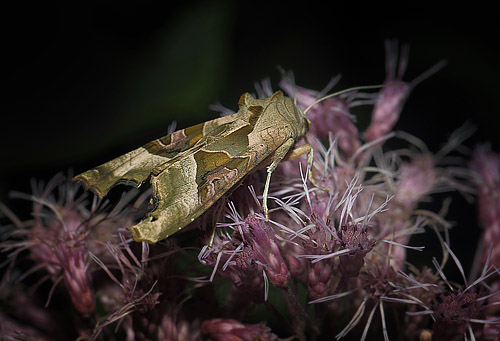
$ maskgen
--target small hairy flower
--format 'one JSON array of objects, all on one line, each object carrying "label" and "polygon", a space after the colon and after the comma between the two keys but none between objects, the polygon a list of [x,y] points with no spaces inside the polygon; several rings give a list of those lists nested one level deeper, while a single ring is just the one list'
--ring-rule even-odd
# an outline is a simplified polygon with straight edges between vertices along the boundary
[{"label": "small hairy flower", "polygon": [[364,258],[366,254],[372,250],[375,244],[374,239],[369,238],[366,227],[359,224],[346,224],[341,227],[339,232],[341,250],[343,249],[351,250],[346,254],[342,255],[339,259],[339,270],[344,278],[349,278],[358,276],[362,266],[364,265]]},{"label": "small hairy flower", "polygon": [[211,340],[222,341],[228,341],[235,340],[248,341],[261,340],[266,341],[277,340],[277,336],[271,332],[271,330],[263,324],[245,324],[233,319],[227,319],[215,318],[202,322],[201,329],[203,336]]},{"label": "small hairy flower", "polygon": [[412,81],[408,83],[402,81],[408,62],[409,49],[407,45],[403,47],[398,61],[397,43],[388,40],[385,45],[386,49],[386,78],[384,83],[384,87],[379,93],[375,107],[372,113],[372,118],[369,126],[365,133],[365,138],[367,142],[372,142],[384,136],[389,133],[397,122],[401,113],[403,106],[412,90],[416,85],[436,72],[446,64],[441,62],[432,67],[428,70]]},{"label": "small hairy flower", "polygon": [[388,266],[379,264],[373,264],[368,267],[367,271],[361,275],[362,287],[373,297],[379,298],[385,296],[391,296],[395,289],[394,283],[400,282],[396,272],[392,266]]},{"label": "small hairy flower", "polygon": [[83,240],[73,240],[69,235],[68,238],[58,243],[54,246],[53,251],[57,258],[63,270],[64,282],[70,294],[71,299],[75,308],[85,316],[92,314],[95,308],[95,299],[91,284],[91,277],[88,269],[89,263],[88,250]]},{"label": "small hairy flower", "polygon": [[473,173],[473,180],[477,188],[478,203],[479,211],[479,218],[484,228],[484,233],[483,238],[485,247],[482,256],[483,265],[486,260],[488,255],[489,245],[493,245],[493,252],[491,258],[491,263],[500,267],[500,155],[491,151],[489,147],[483,145],[475,148],[472,159],[469,166]]},{"label": "small hairy flower", "polygon": [[499,291],[488,292],[485,286],[479,287],[480,284],[484,284],[487,279],[496,276],[500,275],[497,269],[489,263],[489,259],[484,265],[480,276],[473,282],[469,284],[465,276],[463,268],[459,260],[447,244],[443,243],[444,250],[451,256],[462,276],[465,286],[455,289],[447,279],[440,264],[433,258],[433,262],[442,281],[448,288],[447,290],[444,285],[439,287],[438,290],[432,290],[434,297],[430,300],[430,304],[424,301],[422,305],[425,309],[421,315],[431,314],[435,322],[432,327],[433,335],[432,340],[454,340],[463,337],[482,338],[486,326],[493,325],[498,325],[500,321],[499,317],[487,318],[488,299],[499,295]]},{"label": "small hairy flower", "polygon": [[274,232],[269,222],[266,222],[260,218],[253,216],[248,216],[245,220],[246,224],[242,226],[242,228],[244,239],[251,243],[251,247],[255,255],[255,259],[263,266],[269,279],[274,286],[287,288],[290,277],[290,274],[286,264],[284,261],[280,251],[280,248],[274,236]]},{"label": "small hairy flower", "polygon": [[[460,290],[451,292],[447,291],[437,296],[436,301],[432,308],[434,312],[433,315],[436,320],[433,326],[433,340],[450,340],[457,336],[462,335],[466,332],[471,320],[484,320],[485,314],[485,308],[486,302],[478,300],[481,296],[473,289],[466,292]],[[472,323],[473,327],[473,331],[477,332],[483,329],[483,325]]]},{"label": "small hairy flower", "polygon": [[[254,251],[249,244],[244,241],[242,232],[242,227],[245,223],[237,213],[233,210],[233,223],[228,226],[229,231],[222,229],[218,230],[210,242],[210,235],[205,238],[206,244],[202,249],[198,257],[201,262],[206,265],[213,268],[211,279],[212,280],[216,272],[232,281],[236,287],[246,294],[254,301],[259,302],[264,300],[264,279],[262,275],[264,270],[263,266],[256,260]],[[231,231],[233,227],[235,231]]]},{"label": "small hairy flower", "polygon": [[25,248],[29,250],[29,257],[36,264],[34,269],[44,268],[55,286],[62,280],[74,306],[83,316],[89,317],[95,312],[95,293],[93,288],[89,254],[90,250],[100,253],[104,241],[93,239],[104,233],[107,238],[121,228],[131,225],[133,221],[133,215],[124,214],[122,208],[126,202],[131,200],[132,196],[117,204],[112,212],[108,213],[103,212],[103,208],[99,202],[94,201],[90,212],[87,207],[87,193],[79,194],[79,185],[68,182],[65,177],[60,174],[52,179],[45,187],[42,183],[33,185],[33,195],[14,193],[14,197],[33,201],[33,221],[23,223],[12,215],[13,221],[17,221],[18,229],[12,233],[19,241],[11,240],[2,244],[3,251],[11,251],[14,256]]},{"label": "small hairy flower", "polygon": [[376,140],[389,133],[396,123],[399,118],[403,105],[407,98],[412,88],[410,84],[402,82],[402,78],[406,68],[408,60],[408,47],[404,48],[400,57],[399,65],[397,65],[397,51],[393,51],[397,48],[391,41],[386,41],[386,74],[385,86],[380,92],[373,112],[371,122],[365,134],[365,138],[369,142]]},{"label": "small hairy flower", "polygon": [[306,281],[309,299],[313,301],[330,295],[334,287],[335,277],[334,278],[335,263],[334,258],[329,256],[336,251],[337,242],[331,232],[332,230],[320,219],[313,214],[310,218],[310,224],[308,228],[304,230],[303,234],[306,238],[299,242],[302,250],[300,254],[294,255],[300,259],[307,258],[313,260],[308,260],[306,269],[307,271]]},{"label": "small hairy flower", "polygon": [[424,266],[419,272],[409,278],[408,284],[411,289],[411,294],[428,307],[433,304],[435,297],[441,293],[444,283],[440,280],[439,276],[433,272],[431,268]]},{"label": "small hairy flower", "polygon": [[[307,280],[307,284],[309,299],[313,301],[327,296],[332,293],[331,292],[333,286],[334,276],[334,263],[332,259],[326,259],[309,265],[309,268]],[[310,252],[313,251],[309,249],[308,255],[317,255]],[[320,255],[325,255],[321,253]]]},{"label": "small hairy flower", "polygon": [[[29,247],[31,258],[37,263],[43,265],[55,284],[63,279],[74,306],[83,316],[88,316],[94,312],[95,306],[95,299],[92,284],[91,274],[88,270],[89,263],[87,238],[88,234],[88,227],[85,223],[87,219],[82,197],[76,197],[76,186],[64,182],[64,177],[58,175],[44,188],[34,188],[35,193],[31,196],[16,194],[20,197],[32,200],[34,217],[33,225],[28,229],[19,231],[19,234],[24,234],[27,240],[17,245],[25,245]],[[59,200],[54,199],[52,192],[57,189],[61,194]],[[15,246],[6,244],[6,247],[10,248]]]},{"label": "small hairy flower", "polygon": [[280,248],[274,236],[274,231],[269,222],[264,221],[262,217],[255,215],[250,215],[242,221],[237,213],[233,211],[234,222],[228,226],[234,229],[231,235],[224,233],[216,234],[212,246],[207,248],[205,253],[200,259],[206,264],[218,270],[221,275],[231,278],[235,285],[259,300],[267,294],[261,289],[267,280],[277,287],[287,288],[290,277],[290,273],[281,253]]},{"label": "small hairy flower", "polygon": [[395,197],[394,200],[406,208],[406,212],[412,210],[421,199],[424,196],[431,192],[438,182],[438,175],[434,166],[434,158],[430,155],[418,155],[409,163],[402,164],[398,171],[397,177]]}]

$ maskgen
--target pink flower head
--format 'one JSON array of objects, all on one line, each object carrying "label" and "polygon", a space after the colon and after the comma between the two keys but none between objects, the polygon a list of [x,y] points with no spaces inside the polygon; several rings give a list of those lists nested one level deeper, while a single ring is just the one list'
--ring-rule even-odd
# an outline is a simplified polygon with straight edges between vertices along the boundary
[{"label": "pink flower head", "polygon": [[204,337],[211,340],[222,341],[248,341],[261,340],[266,341],[277,340],[277,336],[271,332],[270,328],[269,328],[263,324],[245,324],[233,319],[214,318],[203,322],[201,326],[201,330]]},{"label": "pink flower head", "polygon": [[263,265],[269,279],[273,285],[284,288],[288,287],[288,283],[290,278],[290,274],[286,264],[284,261],[280,251],[280,248],[274,236],[274,232],[269,222],[263,220],[254,215],[255,216],[248,216],[245,220],[246,224],[242,228],[246,240],[248,240],[254,253],[256,261]]},{"label": "pink flower head", "polygon": [[491,263],[500,267],[500,155],[492,152],[489,147],[483,145],[475,148],[472,159],[469,165],[470,169],[474,172],[473,179],[477,188],[478,203],[479,209],[479,218],[484,227],[484,235],[483,237],[485,246],[482,258],[483,265],[488,255],[489,245],[493,245],[493,250]]},{"label": "pink flower head", "polygon": [[433,326],[433,340],[450,340],[457,336],[466,334],[468,324],[472,325],[472,329],[478,338],[478,333],[481,333],[485,325],[468,322],[472,320],[484,320],[485,316],[485,307],[486,303],[484,300],[480,300],[481,296],[476,293],[474,289],[464,292],[460,290],[452,292],[447,291],[437,296],[436,302],[432,307],[434,311],[433,315],[436,320]]},{"label": "pink flower head", "polygon": [[399,118],[403,105],[407,98],[412,88],[410,84],[401,82],[406,68],[408,60],[408,51],[407,46],[403,49],[399,65],[397,65],[397,51],[394,51],[396,47],[392,42],[386,40],[386,69],[387,75],[384,83],[385,87],[380,91],[372,116],[371,122],[365,134],[365,139],[370,142],[382,137],[391,131]]},{"label": "pink flower head", "polygon": [[[237,212],[233,211],[232,218],[234,222],[227,225],[228,229],[233,231],[226,231],[220,228],[214,236],[212,242],[210,242],[210,235],[207,234],[204,239],[206,244],[201,250],[198,257],[201,263],[202,263],[214,269],[209,281],[212,281],[216,272],[231,280],[237,288],[247,295],[251,299],[256,302],[262,302],[265,298],[265,284],[263,276],[264,267],[256,260],[255,252],[243,237],[242,228],[245,224]],[[234,205],[230,207],[234,210]]]},{"label": "pink flower head", "polygon": [[398,179],[396,185],[396,191],[394,200],[405,207],[410,210],[414,208],[421,198],[432,191],[438,182],[438,175],[434,167],[434,158],[430,155],[419,155],[414,158],[412,162],[404,164],[400,167],[397,175]]},{"label": "pink flower head", "polygon": [[111,213],[105,213],[100,201],[94,200],[91,210],[88,210],[86,200],[88,193],[78,194],[79,185],[68,182],[63,175],[59,173],[46,185],[34,183],[32,195],[14,193],[14,197],[30,200],[33,204],[33,222],[25,223],[18,221],[18,229],[14,232],[14,236],[25,238],[25,240],[5,242],[1,247],[5,250],[12,250],[16,253],[25,248],[29,249],[31,259],[37,264],[34,269],[44,268],[54,284],[53,290],[62,280],[65,285],[74,306],[83,316],[90,317],[95,311],[95,297],[92,285],[89,254],[90,248],[95,253],[100,253],[104,241],[95,238],[104,236],[109,239],[119,229],[131,225],[133,221],[132,216],[120,209],[133,197],[129,194],[127,199],[121,200]]},{"label": "pink flower head", "polygon": [[[75,197],[77,185],[65,183],[64,177],[56,176],[44,189],[34,188],[34,195],[28,196],[21,194],[16,194],[20,197],[33,200],[34,204],[34,220],[32,228],[23,231],[28,239],[25,243],[29,245],[31,258],[38,263],[44,265],[52,280],[56,284],[63,279],[74,306],[83,316],[90,316],[95,310],[95,299],[91,284],[92,282],[91,275],[88,269],[89,263],[87,237],[88,233],[88,226],[84,223],[88,220],[85,215],[86,211],[81,197]],[[59,201],[55,200],[52,192],[57,189],[61,195]]]},{"label": "pink flower head", "polygon": [[400,282],[396,272],[392,266],[384,264],[374,264],[376,263],[368,265],[367,271],[361,274],[361,279],[363,288],[373,297],[378,298],[391,296],[395,290],[394,284]]},{"label": "pink flower head", "polygon": [[54,245],[52,250],[56,256],[63,271],[64,282],[70,294],[73,304],[80,313],[85,316],[89,316],[94,312],[95,306],[95,300],[94,293],[92,289],[91,276],[88,270],[89,263],[88,250],[85,240],[81,239],[79,240],[70,235],[66,235],[67,239],[60,239],[58,243]]},{"label": "pink flower head", "polygon": [[386,40],[386,73],[385,86],[379,93],[375,107],[372,114],[371,122],[365,134],[365,138],[367,142],[371,142],[384,136],[390,132],[398,120],[402,110],[403,106],[411,91],[416,85],[436,72],[444,66],[446,62],[440,62],[409,83],[403,82],[402,79],[406,70],[408,59],[408,47],[404,45],[399,60],[399,65],[397,62],[398,57],[397,48],[397,43]]},{"label": "pink flower head", "polygon": [[222,275],[231,279],[237,287],[241,289],[258,301],[267,296],[267,291],[262,290],[266,280],[270,280],[276,287],[287,288],[290,277],[290,273],[281,253],[280,248],[274,236],[274,232],[269,222],[264,221],[262,216],[250,215],[243,221],[234,210],[232,216],[233,222],[227,226],[235,229],[232,236],[222,233],[216,235],[211,247],[205,247],[200,254],[200,260],[205,264],[212,267]]},{"label": "pink flower head", "polygon": [[341,240],[340,243],[341,249],[347,249],[351,251],[344,255],[340,256],[339,270],[344,278],[349,278],[358,276],[362,266],[364,265],[364,258],[366,254],[372,250],[375,244],[375,239],[369,238],[366,227],[359,224],[352,224],[348,223],[340,228],[340,236]]}]

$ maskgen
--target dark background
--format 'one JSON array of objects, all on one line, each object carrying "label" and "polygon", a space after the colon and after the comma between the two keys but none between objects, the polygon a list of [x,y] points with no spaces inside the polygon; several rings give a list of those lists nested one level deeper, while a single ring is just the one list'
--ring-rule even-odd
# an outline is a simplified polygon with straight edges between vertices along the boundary
[{"label": "dark background", "polygon": [[[436,4],[392,7],[388,5],[375,4],[281,3],[204,1],[157,4],[143,0],[132,4],[51,3],[21,4],[4,9],[3,69],[4,95],[2,115],[0,200],[16,210],[6,194],[12,189],[29,192],[30,178],[48,181],[57,172],[70,170],[81,172],[165,134],[169,123],[176,119],[179,129],[216,117],[206,106],[217,101],[235,110],[238,98],[244,91],[253,91],[253,83],[270,76],[276,89],[279,78],[278,65],[295,72],[297,84],[320,91],[333,76],[341,73],[343,77],[336,90],[358,85],[378,84],[384,80],[384,40],[389,38],[410,44],[410,60],[405,80],[411,80],[442,59],[448,59],[447,67],[417,87],[409,98],[397,128],[417,135],[435,152],[446,139],[447,135],[467,120],[477,125],[477,132],[468,144],[472,146],[479,141],[491,141],[495,150],[499,151],[499,76],[498,21],[493,10],[485,8],[438,8]],[[475,209],[471,207],[460,210],[464,217],[453,217],[462,225],[456,244],[471,253],[474,247],[469,236],[475,224]]]}]

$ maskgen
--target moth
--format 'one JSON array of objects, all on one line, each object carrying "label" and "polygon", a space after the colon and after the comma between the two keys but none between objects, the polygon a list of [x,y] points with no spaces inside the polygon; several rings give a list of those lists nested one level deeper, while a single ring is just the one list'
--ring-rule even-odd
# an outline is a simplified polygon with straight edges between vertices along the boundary
[{"label": "moth", "polygon": [[[118,184],[125,184],[139,187],[149,179],[152,186],[152,201],[154,208],[145,219],[129,228],[135,241],[154,243],[171,235],[186,226],[212,206],[217,200],[237,184],[248,174],[259,169],[267,167],[267,176],[263,194],[263,206],[266,220],[268,216],[267,201],[271,175],[278,165],[285,157],[290,159],[308,153],[308,162],[311,170],[313,163],[313,149],[308,143],[295,148],[295,143],[305,136],[310,124],[303,111],[279,90],[266,99],[255,99],[248,93],[243,94],[238,101],[239,110],[232,115],[222,117],[190,127],[152,141],[139,148],[127,153],[97,167],[76,176],[73,180],[81,183],[101,197],[105,196],[112,187]],[[349,89],[326,97],[330,97],[354,89]],[[309,171],[309,179],[316,185],[314,179]]]}]

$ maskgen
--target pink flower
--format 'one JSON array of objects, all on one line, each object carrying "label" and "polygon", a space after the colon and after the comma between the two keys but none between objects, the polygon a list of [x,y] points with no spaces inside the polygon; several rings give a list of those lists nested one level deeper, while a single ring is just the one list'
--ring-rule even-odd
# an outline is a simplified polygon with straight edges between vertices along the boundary
[{"label": "pink flower", "polygon": [[[221,275],[231,278],[235,285],[259,300],[268,295],[262,290],[263,281],[270,280],[272,284],[278,287],[287,288],[290,277],[288,268],[281,254],[280,248],[274,236],[274,231],[269,222],[265,222],[262,216],[250,215],[242,221],[237,213],[233,212],[232,216],[235,221],[227,226],[235,229],[232,238],[227,238],[222,234],[215,237],[212,247],[206,248],[206,252],[201,258],[205,264],[217,269]],[[221,270],[218,265],[223,266]]]},{"label": "pink flower", "polygon": [[500,155],[491,151],[489,147],[483,145],[475,148],[472,159],[469,166],[473,172],[473,180],[477,188],[477,192],[479,211],[479,218],[484,227],[483,242],[485,247],[483,252],[482,259],[483,265],[486,260],[488,255],[489,245],[493,245],[493,250],[491,258],[491,263],[500,267]]},{"label": "pink flower", "polygon": [[486,302],[480,299],[482,295],[477,294],[473,288],[466,293],[460,290],[452,292],[448,291],[441,294],[436,297],[436,302],[432,307],[434,311],[433,315],[437,321],[433,325],[433,340],[450,340],[459,335],[464,335],[469,325],[477,337],[481,337],[482,331],[485,325],[468,322],[472,320],[484,320],[485,316],[485,308]]},{"label": "pink flower", "polygon": [[[92,287],[91,275],[88,269],[89,263],[87,237],[89,232],[83,202],[83,197],[76,197],[76,185],[65,183],[64,177],[57,176],[44,188],[34,188],[34,196],[29,196],[18,194],[19,197],[33,200],[34,211],[34,221],[32,227],[21,232],[27,237],[26,241],[18,243],[29,247],[32,259],[45,267],[55,285],[63,279],[74,306],[81,314],[87,317],[93,313],[95,308],[95,299]],[[60,201],[55,201],[52,193],[57,188],[61,195]]]},{"label": "pink flower", "polygon": [[[31,259],[37,264],[34,269],[44,268],[54,284],[53,291],[59,283],[63,281],[75,308],[85,317],[90,317],[95,311],[95,298],[90,267],[89,249],[98,254],[103,250],[103,241],[93,238],[103,235],[107,238],[133,223],[133,214],[128,214],[118,208],[124,204],[123,200],[119,202],[116,209],[109,214],[101,212],[103,208],[98,201],[94,201],[90,212],[86,205],[87,193],[78,194],[79,185],[67,182],[64,176],[60,174],[52,179],[46,186],[39,184],[33,184],[33,196],[15,192],[14,197],[33,201],[33,214],[34,218],[32,224],[18,222],[20,229],[16,230],[13,235],[19,238],[25,238],[18,241],[11,240],[2,245],[3,251],[11,251],[16,254],[25,248],[29,249]],[[127,201],[133,199],[129,194]]]},{"label": "pink flower", "polygon": [[365,138],[367,142],[371,142],[388,134],[392,129],[398,120],[402,110],[403,106],[411,91],[416,85],[436,72],[444,66],[446,62],[440,62],[409,83],[403,82],[402,79],[406,70],[408,59],[408,46],[403,47],[399,60],[399,64],[397,63],[398,55],[396,42],[386,41],[386,73],[385,86],[379,93],[375,107],[372,114],[371,122],[365,133]]},{"label": "pink flower", "polygon": [[339,235],[341,239],[340,244],[342,250],[349,249],[349,253],[340,257],[339,270],[345,279],[358,276],[361,269],[364,264],[364,258],[366,254],[372,250],[375,245],[375,240],[368,236],[367,228],[362,226],[359,224],[349,224],[341,226]]},{"label": "pink flower", "polygon": [[434,167],[434,158],[430,155],[418,155],[409,163],[405,163],[400,166],[397,175],[396,190],[394,200],[404,207],[406,211],[412,210],[421,199],[432,191],[438,182],[438,175]]},{"label": "pink flower", "polygon": [[266,341],[277,340],[277,336],[270,331],[270,329],[263,324],[245,324],[233,319],[227,319],[215,318],[203,322],[201,326],[202,334],[207,338],[218,341],[248,341],[261,340]]},{"label": "pink flower", "polygon": [[279,246],[275,238],[273,229],[269,222],[265,222],[262,218],[255,216],[248,216],[245,221],[246,223],[242,228],[246,240],[251,243],[251,247],[255,255],[256,261],[262,264],[270,281],[276,286],[286,288],[290,278],[290,274],[281,254]]},{"label": "pink flower", "polygon": [[218,230],[213,239],[210,243],[210,235],[206,235],[204,239],[206,243],[200,252],[198,257],[201,262],[214,269],[209,281],[212,281],[216,272],[223,276],[230,279],[238,289],[239,289],[255,302],[262,302],[266,297],[267,293],[264,288],[265,280],[263,276],[264,269],[263,265],[256,261],[256,255],[250,244],[245,240],[242,230],[246,223],[235,210],[232,215],[233,223],[228,224],[228,228],[234,230],[231,235],[225,231]]},{"label": "pink flower", "polygon": [[386,70],[387,74],[384,84],[386,85],[380,92],[374,109],[372,115],[371,123],[365,133],[365,139],[370,142],[382,137],[391,131],[399,118],[403,105],[412,89],[412,85],[402,82],[402,78],[404,74],[408,60],[408,49],[406,45],[403,49],[400,58],[399,65],[397,65],[397,44],[390,41],[386,41]]}]

